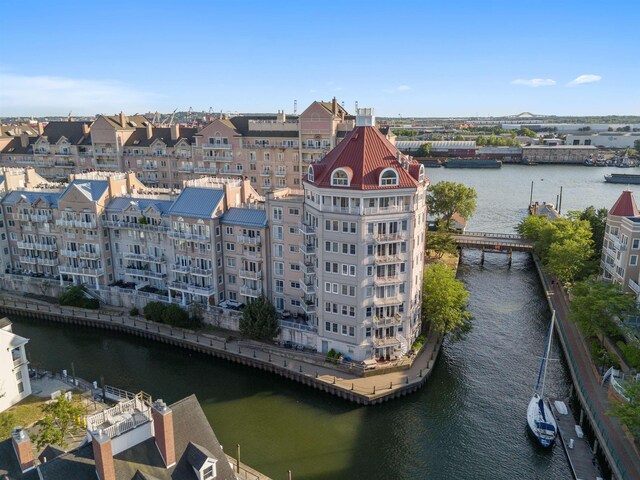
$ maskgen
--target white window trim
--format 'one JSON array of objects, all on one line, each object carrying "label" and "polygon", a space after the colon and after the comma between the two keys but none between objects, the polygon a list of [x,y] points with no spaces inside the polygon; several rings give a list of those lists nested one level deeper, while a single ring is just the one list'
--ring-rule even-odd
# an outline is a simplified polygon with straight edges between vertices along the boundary
[{"label": "white window trim", "polygon": [[[351,177],[348,172],[348,171],[342,168],[337,168],[332,172],[331,177],[331,185],[334,186],[349,187],[350,185]],[[338,173],[344,173],[346,177],[346,184],[336,183],[337,180],[336,175]],[[339,180],[342,181],[342,179]]]},{"label": "white window trim", "polygon": [[[399,175],[396,169],[392,168],[386,168],[380,173],[379,182],[379,186],[398,186],[399,182]],[[394,183],[383,183],[383,178],[386,172],[391,172],[395,175],[395,179]],[[385,180],[389,180],[391,179],[387,179]]]}]

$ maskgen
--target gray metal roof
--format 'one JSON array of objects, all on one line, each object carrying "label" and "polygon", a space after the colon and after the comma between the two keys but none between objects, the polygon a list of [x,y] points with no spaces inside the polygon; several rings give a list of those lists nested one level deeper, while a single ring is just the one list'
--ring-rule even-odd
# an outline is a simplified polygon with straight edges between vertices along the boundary
[{"label": "gray metal roof", "polygon": [[106,209],[107,212],[122,212],[132,204],[134,204],[140,211],[144,211],[151,205],[163,214],[167,213],[173,204],[173,201],[169,200],[123,197],[117,197],[110,201]]},{"label": "gray metal roof", "polygon": [[78,189],[82,193],[91,201],[98,201],[104,194],[108,187],[108,180],[93,180],[77,179],[72,181],[62,193],[61,198],[69,191],[74,188]]},{"label": "gray metal roof", "polygon": [[195,218],[212,218],[216,209],[224,197],[224,190],[195,187],[187,187],[181,193],[170,208],[168,214],[178,216],[176,215]]},{"label": "gray metal roof", "polygon": [[231,208],[225,212],[221,220],[222,224],[236,225],[263,228],[267,225],[267,219],[266,213],[264,210],[244,208]]},{"label": "gray metal roof", "polygon": [[10,191],[2,200],[2,204],[7,205],[13,205],[23,198],[32,204],[41,199],[50,204],[54,208],[56,207],[61,194],[52,192],[30,191]]}]

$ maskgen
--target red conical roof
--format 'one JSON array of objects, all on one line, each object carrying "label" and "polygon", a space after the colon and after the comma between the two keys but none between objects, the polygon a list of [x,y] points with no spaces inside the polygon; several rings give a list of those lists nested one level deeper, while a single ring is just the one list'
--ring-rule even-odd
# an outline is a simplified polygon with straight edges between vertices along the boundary
[{"label": "red conical roof", "polygon": [[625,189],[620,196],[609,212],[609,214],[616,216],[627,217],[633,217],[640,216],[640,213],[636,205],[635,200],[631,191]]},{"label": "red conical roof", "polygon": [[[419,184],[419,178],[420,164],[413,159],[400,153],[398,149],[375,127],[357,127],[347,134],[343,140],[324,158],[320,162],[313,164],[314,176],[314,185],[321,187],[330,187],[332,173],[337,169],[342,169],[347,172],[350,178],[350,185],[338,188],[361,190],[375,189],[416,188]],[[394,168],[398,174],[398,185],[390,186],[380,186],[380,173],[387,168]]]}]

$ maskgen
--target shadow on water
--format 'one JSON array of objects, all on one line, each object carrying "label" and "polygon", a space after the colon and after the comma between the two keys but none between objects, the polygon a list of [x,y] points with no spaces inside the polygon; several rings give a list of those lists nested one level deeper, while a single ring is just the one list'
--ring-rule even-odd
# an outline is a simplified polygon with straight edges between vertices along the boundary
[{"label": "shadow on water", "polygon": [[[404,398],[373,407],[361,407],[257,370],[147,341],[108,332],[16,319],[14,331],[31,339],[29,349],[34,366],[57,370],[68,369],[74,360],[77,375],[91,381],[104,375],[106,382],[132,391],[143,390],[171,402],[195,392],[221,443],[232,453],[237,443],[242,444],[243,461],[274,478],[285,478],[287,469],[293,470],[294,477],[315,480],[352,478],[375,479],[473,479],[484,478],[507,479],[568,478],[570,474],[560,445],[542,452],[527,435],[525,417],[550,317],[542,292],[527,255],[514,255],[513,267],[507,268],[505,256],[487,256],[483,267],[479,265],[479,252],[466,251],[459,275],[471,292],[469,308],[474,317],[474,328],[463,341],[445,344],[431,379],[421,391]],[[558,360],[549,370],[548,393],[560,396],[568,394],[568,376],[565,364]],[[562,358],[556,342],[551,356]]]}]

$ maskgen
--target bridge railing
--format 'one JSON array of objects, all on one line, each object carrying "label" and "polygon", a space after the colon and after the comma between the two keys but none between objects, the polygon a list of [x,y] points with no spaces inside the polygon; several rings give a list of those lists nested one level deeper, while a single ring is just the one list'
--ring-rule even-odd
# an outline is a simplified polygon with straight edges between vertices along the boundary
[{"label": "bridge railing", "polygon": [[456,237],[480,237],[502,239],[507,239],[526,240],[522,235],[518,234],[493,233],[484,232],[466,232],[462,233],[453,235]]}]

